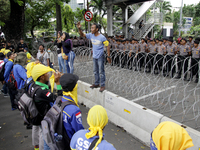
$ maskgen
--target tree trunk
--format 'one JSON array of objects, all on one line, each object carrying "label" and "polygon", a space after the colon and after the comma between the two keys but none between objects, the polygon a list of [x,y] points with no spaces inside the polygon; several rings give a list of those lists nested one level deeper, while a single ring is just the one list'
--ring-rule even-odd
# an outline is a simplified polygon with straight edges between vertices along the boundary
[{"label": "tree trunk", "polygon": [[24,15],[25,0],[20,0],[23,1],[23,5],[21,6],[13,0],[10,0],[10,5],[11,11],[10,16],[8,20],[8,21],[5,22],[5,26],[3,27],[3,31],[5,35],[7,41],[11,40],[15,40],[13,41],[17,42],[23,37],[24,31],[25,13]]},{"label": "tree trunk", "polygon": [[59,30],[60,31],[62,32],[62,26],[61,13],[61,8],[59,4],[57,2],[56,5],[56,28],[57,34]]}]

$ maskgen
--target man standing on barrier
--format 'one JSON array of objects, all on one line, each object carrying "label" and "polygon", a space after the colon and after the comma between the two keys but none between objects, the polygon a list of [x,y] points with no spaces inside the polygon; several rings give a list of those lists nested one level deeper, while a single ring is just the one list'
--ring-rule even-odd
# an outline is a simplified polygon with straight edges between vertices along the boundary
[{"label": "man standing on barrier", "polygon": [[166,47],[166,51],[167,53],[165,63],[166,61],[166,67],[167,71],[165,75],[164,73],[164,76],[168,76],[170,71],[171,71],[171,77],[173,78],[175,71],[175,66],[173,62],[172,64],[173,60],[174,56],[175,56],[176,50],[176,45],[173,44],[173,40],[171,39],[169,39],[168,42],[168,46]]},{"label": "man standing on barrier", "polygon": [[[81,29],[81,25],[79,21],[77,24],[78,31],[79,29],[80,36],[85,37],[88,39],[91,39],[93,48],[93,70],[95,78],[95,83],[89,88],[98,88],[100,83],[100,90],[98,91],[103,92],[105,89],[105,83],[106,77],[105,79],[104,61],[105,61],[104,54],[104,44],[106,47],[110,44],[109,43],[106,38],[106,37],[99,33],[99,32],[101,29],[101,25],[94,23],[91,27],[91,33],[87,34],[84,34]],[[111,63],[110,54],[110,50],[111,49],[107,48],[107,59],[109,63]]]},{"label": "man standing on barrier", "polygon": [[178,77],[177,75],[176,79],[180,79],[181,78],[182,68],[183,66],[184,68],[184,80],[187,80],[187,73],[186,73],[188,66],[188,61],[187,57],[191,55],[191,51],[189,46],[185,43],[187,43],[187,40],[186,39],[182,39],[181,41],[181,45],[178,46],[178,51],[179,53],[177,61],[178,65]]},{"label": "man standing on barrier", "polygon": [[189,81],[192,81],[193,76],[196,75],[196,78],[195,83],[197,83],[199,78],[199,65],[200,55],[199,51],[200,53],[199,41],[195,40],[194,43],[194,47],[192,48],[192,52],[191,65],[190,70],[191,68],[191,72]]}]

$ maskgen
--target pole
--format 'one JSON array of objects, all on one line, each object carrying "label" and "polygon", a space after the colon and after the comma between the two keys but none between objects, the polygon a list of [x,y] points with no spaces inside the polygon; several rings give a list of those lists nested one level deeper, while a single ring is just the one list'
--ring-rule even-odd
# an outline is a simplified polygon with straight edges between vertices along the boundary
[{"label": "pole", "polygon": [[[90,31],[90,22],[88,22],[88,34]],[[89,5],[88,0],[87,1],[87,11],[89,11]],[[90,40],[89,42],[89,48],[90,46]]]},{"label": "pole", "polygon": [[[85,31],[87,34],[87,31],[86,20],[85,21]],[[86,12],[85,1],[85,0],[84,1],[84,12],[85,10],[84,14]]]},{"label": "pole", "polygon": [[179,33],[179,37],[181,35],[181,31],[182,23],[182,10],[183,4],[183,0],[182,0],[180,12],[180,20]]}]

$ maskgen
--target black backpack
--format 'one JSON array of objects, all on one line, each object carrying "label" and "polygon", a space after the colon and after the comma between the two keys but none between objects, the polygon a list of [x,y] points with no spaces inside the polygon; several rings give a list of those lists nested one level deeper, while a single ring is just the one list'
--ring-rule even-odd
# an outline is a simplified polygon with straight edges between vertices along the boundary
[{"label": "black backpack", "polygon": [[[54,104],[46,114],[44,118],[41,123],[43,135],[43,137],[45,141],[50,148],[52,150],[71,150],[70,145],[70,140],[67,134],[63,124],[63,110],[65,107],[66,106],[71,104],[73,105],[77,105],[73,102],[69,101],[62,102],[62,96],[58,96],[56,100],[56,104]],[[62,138],[58,141],[57,142],[54,135],[55,133],[60,136],[62,136]]]},{"label": "black backpack", "polygon": [[7,83],[8,88],[12,90],[17,90],[17,83],[14,76],[13,71],[14,70],[12,70],[9,76],[9,79]]}]

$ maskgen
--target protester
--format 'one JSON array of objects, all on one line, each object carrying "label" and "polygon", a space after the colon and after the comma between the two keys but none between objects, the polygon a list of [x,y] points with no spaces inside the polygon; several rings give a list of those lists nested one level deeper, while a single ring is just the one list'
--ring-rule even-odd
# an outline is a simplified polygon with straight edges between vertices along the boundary
[{"label": "protester", "polygon": [[50,68],[53,68],[53,66],[55,63],[54,58],[54,54],[52,53],[50,48],[49,47],[47,51],[49,56],[49,60]]},{"label": "protester", "polygon": [[[101,27],[99,24],[95,23],[91,26],[91,33],[87,34],[84,34],[81,29],[81,25],[80,22],[78,22],[77,27],[79,30],[80,36],[85,37],[88,39],[91,39],[93,47],[93,70],[95,78],[95,83],[89,88],[98,88],[100,84],[100,90],[98,91],[103,92],[105,89],[105,79],[106,81],[104,66],[104,44],[106,47],[110,44],[109,43],[105,37],[101,34],[99,32],[101,28]],[[110,50],[111,49],[107,48],[107,59],[109,63],[111,63],[110,54]]]},{"label": "protester", "polygon": [[[41,122],[55,100],[56,99],[56,95],[52,93],[54,88],[54,82],[56,83],[57,87],[57,94],[58,96],[62,96],[62,90],[59,80],[61,75],[59,72],[55,73],[56,72],[52,69],[41,64],[37,64],[39,65],[34,66],[31,73],[33,79],[35,83],[32,88],[33,88],[32,90],[38,86],[40,86],[40,87],[36,92],[34,98],[35,105],[39,112],[39,115],[34,119],[33,124],[33,125],[37,126],[41,126]],[[44,150],[46,150],[48,147],[44,140]],[[50,92],[49,88],[48,83],[50,80],[51,90]],[[52,76],[51,76],[49,80],[49,72],[53,72]],[[40,133],[40,139],[41,141],[42,132],[41,130]],[[38,146],[41,147],[41,146],[42,145]]]},{"label": "protester", "polygon": [[[108,122],[108,118],[106,110],[101,106],[99,105],[95,105],[89,110],[87,118],[87,122],[89,126],[89,129],[87,130],[81,130],[75,133],[72,138],[70,144],[71,149],[74,150],[79,149],[83,149],[88,150],[90,146],[90,143],[92,143],[95,145],[90,149],[97,150],[115,150],[115,149],[112,144],[109,143],[105,140],[103,140],[104,134],[103,135],[103,130]],[[95,143],[92,142],[95,141]]]},{"label": "protester", "polygon": [[33,58],[29,52],[27,47],[25,48],[24,49],[25,54],[26,52],[27,58],[27,63],[31,62],[31,61]]},{"label": "protester", "polygon": [[[8,52],[10,53],[7,53],[8,62],[6,63],[5,68],[4,76],[5,80],[6,83],[4,84],[7,84],[9,79],[10,74],[13,69],[13,64],[14,58],[15,58],[13,53],[12,52]],[[16,90],[12,90],[10,87],[9,92],[11,104],[12,111],[13,110],[17,109],[17,106],[14,102],[15,97],[16,93]]]},{"label": "protester", "polygon": [[8,41],[7,44],[6,49],[8,49],[13,52],[15,52],[15,49],[13,45],[12,46],[10,41]]},{"label": "protester", "polygon": [[59,31],[57,35],[57,39],[55,40],[54,45],[58,46],[57,47],[58,61],[59,68],[59,72],[67,73],[66,72],[66,68],[64,60],[62,57],[61,49],[62,45],[61,40],[62,33]]},{"label": "protester", "polygon": [[24,51],[25,48],[28,47],[26,43],[24,43],[23,37],[22,39],[21,37],[20,42],[17,47],[17,51],[15,52],[19,52]]},{"label": "protester", "polygon": [[64,32],[61,38],[63,51],[63,55],[66,55],[67,56],[66,63],[67,73],[72,73],[73,75],[74,69],[73,65],[75,57],[75,54],[72,49],[73,45],[69,35],[68,33]]},{"label": "protester", "polygon": [[151,135],[150,142],[150,144],[151,150],[185,150],[189,148],[194,146],[191,138],[185,129],[179,125],[175,123],[168,121],[167,121],[159,124],[154,130]]},{"label": "protester", "polygon": [[44,45],[40,45],[39,48],[39,50],[37,54],[37,58],[40,62],[42,64],[46,66],[49,66],[49,57],[48,53],[44,50]]}]

